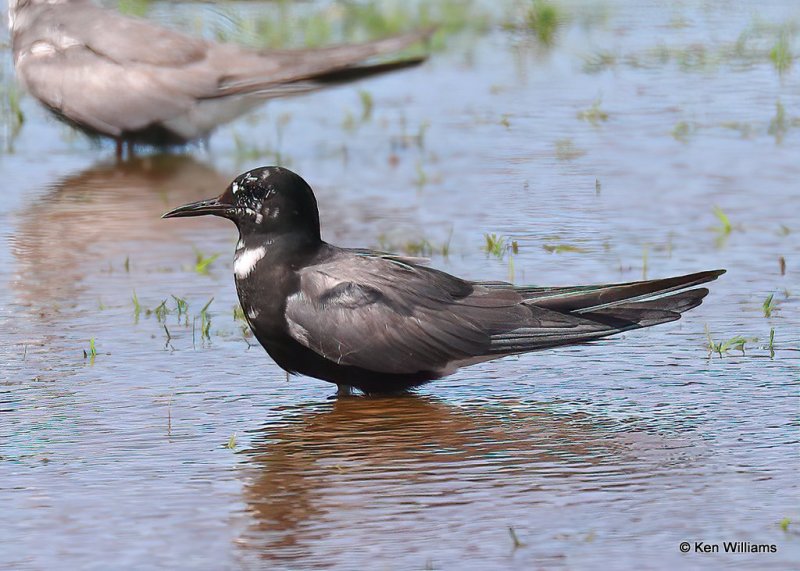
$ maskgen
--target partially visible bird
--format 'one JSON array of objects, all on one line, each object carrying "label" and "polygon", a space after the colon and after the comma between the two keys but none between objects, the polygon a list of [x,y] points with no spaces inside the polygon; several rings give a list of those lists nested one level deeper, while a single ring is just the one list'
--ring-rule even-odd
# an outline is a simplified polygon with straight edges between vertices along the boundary
[{"label": "partially visible bird", "polygon": [[678,320],[682,313],[699,305],[709,290],[694,287],[718,278],[725,270],[706,271],[678,277],[619,284],[558,287],[515,286],[509,283],[468,281],[422,265],[416,260],[370,250],[338,248],[321,240],[317,204],[311,188],[299,175],[280,167],[261,167],[238,176],[220,197],[180,206],[165,214],[164,218],[213,215],[231,219],[241,234],[234,258],[235,282],[240,302],[254,335],[280,367],[291,373],[300,373],[338,384],[341,393],[349,393],[352,386],[366,393],[399,392],[450,374],[462,366],[552,347],[588,342],[621,332]]},{"label": "partially visible bird", "polygon": [[178,145],[206,137],[215,127],[236,118],[264,100],[311,91],[329,85],[418,65],[425,58],[415,58],[363,65],[364,60],[398,51],[431,35],[431,28],[371,42],[311,49],[262,51],[190,37],[139,18],[128,17],[85,0],[9,0],[9,22],[16,74],[24,87],[59,118],[92,136],[105,136],[117,140],[117,153],[121,155],[123,142],[163,146]]}]

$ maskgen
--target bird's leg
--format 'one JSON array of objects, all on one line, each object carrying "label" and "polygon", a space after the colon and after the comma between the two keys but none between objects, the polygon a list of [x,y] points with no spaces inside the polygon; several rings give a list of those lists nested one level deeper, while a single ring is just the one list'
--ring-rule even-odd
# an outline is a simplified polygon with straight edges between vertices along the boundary
[{"label": "bird's leg", "polygon": [[128,159],[130,159],[134,158],[135,154],[135,148],[134,144],[132,140],[128,140],[127,143],[127,153]]},{"label": "bird's leg", "polygon": [[116,146],[116,157],[117,161],[121,161],[123,157],[123,142],[121,138],[117,138],[116,140],[115,138]]},{"label": "bird's leg", "polygon": [[353,386],[342,384],[337,384],[337,391],[335,396],[338,398],[354,396],[355,390]]}]

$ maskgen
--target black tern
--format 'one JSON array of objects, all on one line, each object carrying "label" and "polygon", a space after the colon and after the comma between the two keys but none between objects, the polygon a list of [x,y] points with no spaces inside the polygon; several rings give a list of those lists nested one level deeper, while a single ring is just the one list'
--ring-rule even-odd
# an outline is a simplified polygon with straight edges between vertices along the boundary
[{"label": "black tern", "polygon": [[216,43],[193,37],[95,5],[89,0],[9,0],[9,22],[16,73],[23,87],[62,120],[92,136],[104,136],[116,139],[118,155],[122,153],[123,142],[163,147],[182,144],[207,137],[214,128],[243,114],[266,99],[307,92],[332,84],[346,82],[419,64],[423,57],[368,64],[365,60],[398,51],[431,35],[432,28],[365,43],[311,49],[259,51],[227,43]]},{"label": "black tern", "polygon": [[235,282],[240,302],[253,333],[275,362],[289,373],[300,373],[337,384],[342,395],[354,387],[367,394],[400,392],[450,374],[462,366],[558,346],[584,343],[625,331],[678,320],[682,313],[699,305],[709,290],[695,286],[714,280],[726,270],[714,270],[656,280],[587,286],[549,287],[516,286],[503,282],[468,281],[419,264],[419,260],[366,249],[344,249],[321,241],[318,209],[313,191],[301,177],[283,167],[262,167],[239,175],[219,197],[183,205],[164,214],[164,218],[215,215],[234,221],[240,235],[234,259]]}]

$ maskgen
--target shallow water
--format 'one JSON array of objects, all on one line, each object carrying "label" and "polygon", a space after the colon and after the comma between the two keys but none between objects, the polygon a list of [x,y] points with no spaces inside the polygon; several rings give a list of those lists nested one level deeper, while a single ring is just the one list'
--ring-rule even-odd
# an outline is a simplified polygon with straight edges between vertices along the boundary
[{"label": "shallow water", "polygon": [[[514,14],[513,4],[492,11],[488,33],[455,32],[421,69],[266,105],[213,135],[209,150],[194,147],[178,157],[145,157],[116,166],[109,146],[98,147],[48,118],[30,97],[21,101],[26,121],[15,138],[5,126],[0,213],[0,496],[0,568],[393,569],[797,568],[800,558],[798,411],[800,406],[800,190],[800,69],[778,73],[768,54],[784,24],[796,54],[800,9],[789,0],[762,4],[757,15],[746,2],[624,3],[562,5],[573,17],[550,48],[499,23]],[[223,220],[160,220],[169,207],[217,194],[242,170],[278,160],[302,174],[317,191],[325,239],[345,245],[396,247],[426,239],[436,248],[449,241],[449,255],[433,254],[433,265],[467,277],[544,284],[625,281],[720,267],[728,268],[703,305],[678,322],[587,346],[566,348],[471,367],[406,397],[330,400],[332,385],[306,378],[287,379],[236,321],[231,262],[236,230]],[[249,2],[236,5],[153,4],[148,16],[210,34],[277,6]],[[681,541],[774,543],[776,554],[680,553]],[[481,251],[486,232],[517,240],[519,252],[499,259]],[[716,342],[744,335],[746,351],[708,356],[706,327]],[[734,224],[727,237],[713,230],[718,205]],[[197,253],[220,256],[205,275],[195,271]],[[326,3],[293,5],[300,16],[332,10]],[[13,86],[8,51],[3,53],[3,87]],[[359,90],[368,90],[375,105],[365,120]],[[608,120],[578,118],[596,102]],[[778,305],[766,318],[761,305],[771,292]],[[188,314],[178,316],[173,295],[188,301]],[[210,298],[208,338],[200,311]],[[93,338],[98,355],[83,357]],[[165,299],[169,315],[152,312]],[[774,328],[774,358],[767,347]]]}]

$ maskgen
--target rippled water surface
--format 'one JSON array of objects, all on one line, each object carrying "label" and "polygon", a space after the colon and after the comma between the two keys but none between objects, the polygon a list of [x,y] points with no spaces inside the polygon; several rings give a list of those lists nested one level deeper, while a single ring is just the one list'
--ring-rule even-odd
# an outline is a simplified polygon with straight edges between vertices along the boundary
[{"label": "rippled water surface", "polygon": [[[564,18],[550,47],[519,27],[527,4],[439,4],[432,16],[459,20],[438,37],[430,61],[418,69],[263,106],[180,156],[144,156],[116,166],[111,146],[98,146],[50,119],[30,97],[20,99],[25,122],[18,128],[8,94],[16,94],[8,49],[2,53],[3,121],[0,217],[0,569],[539,569],[679,568],[788,569],[800,566],[798,411],[800,407],[800,71],[797,60],[781,70],[776,44],[800,54],[800,7],[793,1],[761,3],[705,1],[558,3]],[[470,278],[549,284],[625,281],[723,267],[728,269],[703,304],[680,321],[591,345],[566,348],[474,366],[405,397],[330,399],[334,386],[308,378],[286,378],[236,319],[231,260],[237,232],[225,220],[160,220],[172,206],[218,194],[239,171],[277,161],[299,171],[317,191],[325,239],[344,245],[426,251],[435,266]],[[279,44],[366,37],[370,29],[341,26],[342,4],[244,2],[219,4],[125,3],[182,30],[258,43],[257,18],[267,18]],[[774,543],[776,553],[742,554],[679,552],[681,541]],[[517,242],[519,252],[493,256],[482,250],[487,232]],[[746,346],[709,357],[708,336],[718,344],[741,335]],[[375,4],[378,13],[403,15],[399,4]],[[335,22],[328,34],[309,35],[321,21]],[[721,231],[716,206],[730,219],[730,232]],[[767,318],[762,305],[772,293],[774,309]],[[219,253],[203,274],[195,266]],[[294,39],[292,22],[309,37]],[[189,304],[179,314],[175,297]]]}]

